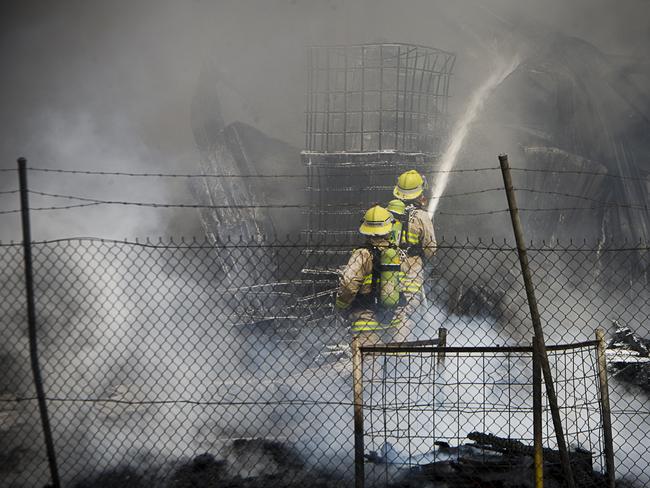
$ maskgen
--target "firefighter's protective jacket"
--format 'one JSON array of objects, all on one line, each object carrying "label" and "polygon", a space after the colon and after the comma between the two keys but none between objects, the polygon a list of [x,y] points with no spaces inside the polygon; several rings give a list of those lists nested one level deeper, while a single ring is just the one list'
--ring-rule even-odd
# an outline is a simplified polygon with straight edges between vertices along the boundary
[{"label": "firefighter's protective jacket", "polygon": [[409,205],[406,210],[407,214],[403,227],[399,246],[406,254],[402,261],[402,270],[404,274],[402,282],[402,289],[409,302],[416,303],[412,300],[411,295],[420,293],[424,282],[424,264],[423,259],[431,259],[436,252],[437,246],[432,222],[426,210],[417,205]]},{"label": "firefighter's protective jacket", "polygon": [[[344,268],[340,280],[340,284],[336,300],[336,308],[340,310],[346,310],[350,307],[358,295],[367,296],[371,293],[372,289],[373,255],[370,249],[363,247],[354,250],[351,255],[347,264]],[[368,240],[370,245],[379,249],[383,249],[389,246],[389,241],[384,237],[372,237]]]},{"label": "firefighter's protective jacket", "polygon": [[411,255],[421,255],[428,260],[436,253],[436,241],[432,222],[428,215],[427,211],[417,206],[409,206],[407,209],[407,222],[403,227],[400,245],[401,248],[408,249],[414,249],[417,251]]}]

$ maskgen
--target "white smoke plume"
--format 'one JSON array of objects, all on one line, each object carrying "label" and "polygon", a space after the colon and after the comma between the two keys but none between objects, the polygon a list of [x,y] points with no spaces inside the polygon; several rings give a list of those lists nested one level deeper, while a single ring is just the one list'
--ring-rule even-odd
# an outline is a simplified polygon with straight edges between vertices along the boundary
[{"label": "white smoke plume", "polygon": [[[508,37],[509,42],[536,46],[559,34],[584,38],[602,51],[628,59],[647,54],[647,3],[630,0],[613,4],[604,0],[455,2],[414,0],[409,2],[271,0],[229,2],[61,2],[46,6],[34,1],[6,2],[0,8],[0,52],[2,56],[0,158],[8,168],[22,154],[36,167],[139,171],[194,171],[200,167],[189,125],[189,105],[204,60],[215,61],[231,95],[223,102],[226,122],[241,120],[301,148],[304,125],[304,47],[308,45],[387,41],[413,42],[455,51],[460,56],[450,112],[459,119],[466,110],[472,93],[488,79],[498,63],[490,49],[495,38]],[[65,250],[56,251],[57,265],[42,271],[39,294],[51,297],[49,302],[40,302],[45,363],[52,357],[65,364],[65,376],[56,376],[51,386],[62,395],[81,396],[91,393],[139,400],[150,395],[180,399],[189,387],[204,387],[201,377],[220,385],[220,391],[205,390],[210,398],[237,400],[237,392],[259,400],[290,398],[312,399],[323,394],[308,368],[296,379],[288,375],[269,387],[264,378],[238,386],[243,370],[255,380],[276,362],[290,371],[296,351],[222,321],[232,311],[211,297],[218,287],[174,270],[139,272],[144,265],[126,252],[100,276]],[[331,406],[322,410],[255,407],[229,419],[227,408],[217,405],[211,413],[199,413],[192,407],[82,404],[78,409],[78,429],[67,428],[66,403],[53,409],[54,432],[62,444],[61,457],[76,460],[65,479],[89,473],[92,469],[165,457],[180,458],[205,450],[217,450],[224,438],[267,435],[281,439],[310,425],[313,442],[303,446],[308,457],[334,467],[344,458],[349,463],[350,437],[335,435],[338,418],[350,408]],[[83,235],[111,238],[201,232],[198,216],[190,211],[155,211],[116,206],[57,213],[33,213],[33,236],[37,239]],[[190,202],[193,194],[181,181],[146,183],[136,180],[31,174],[30,183],[33,189],[117,200]],[[14,264],[4,270],[14,287],[4,289],[10,305],[2,319],[2,365],[9,363],[15,375],[6,375],[7,390],[17,390],[16,379],[28,377],[26,354],[7,359],[7,349],[25,351],[19,290],[20,267]],[[462,143],[451,149],[449,158],[475,167],[495,165],[495,152],[509,151],[518,141],[478,120]],[[548,339],[590,336],[592,328],[619,314],[633,322],[632,294],[607,290],[583,306],[592,319],[581,327],[564,321]],[[524,316],[505,322],[470,320],[434,303],[432,325],[443,314],[450,329],[475,331],[470,337],[500,344],[513,335],[527,341]],[[437,234],[510,236],[506,217],[478,224],[439,216]],[[96,291],[91,302],[73,299],[54,277],[72,274],[76,285]],[[330,372],[333,403],[347,401],[347,372]],[[4,240],[21,237],[16,215],[0,215],[0,237]],[[564,277],[540,287],[540,295],[573,291],[581,284]],[[512,93],[507,100],[492,97],[483,108],[491,114],[518,103],[526,94]],[[525,310],[520,294],[486,279],[490,288]],[[301,338],[322,346],[348,338],[334,333]],[[498,151],[485,150],[482,157],[467,157],[489,137]],[[3,172],[0,189],[14,189],[17,179]],[[185,346],[166,350],[158,340],[171,337]],[[216,338],[230,347],[214,351],[205,337]],[[32,205],[49,206],[60,202],[32,196]],[[568,305],[557,315],[575,319],[575,309]],[[15,208],[16,201],[2,195],[2,208]],[[500,208],[491,201],[476,201],[478,207]],[[477,181],[449,181],[466,189]],[[130,289],[128,283],[149,283],[149,288]],[[83,377],[84,389],[67,388]],[[25,409],[28,421],[35,419],[33,406]],[[184,295],[183,289],[197,292],[201,299]],[[110,339],[129,344],[123,352]],[[545,322],[551,324],[556,317],[546,311]],[[241,352],[261,348],[252,358]],[[205,266],[190,260],[182,266]],[[299,444],[308,436],[288,439]],[[188,325],[185,317],[201,317]],[[535,128],[543,137],[547,127]]]}]

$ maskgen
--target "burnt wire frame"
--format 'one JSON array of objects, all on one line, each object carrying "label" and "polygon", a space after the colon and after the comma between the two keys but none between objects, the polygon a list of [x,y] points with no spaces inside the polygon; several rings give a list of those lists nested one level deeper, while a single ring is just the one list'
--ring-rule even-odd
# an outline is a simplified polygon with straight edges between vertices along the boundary
[{"label": "burnt wire frame", "polygon": [[[354,380],[361,383],[354,388],[363,391],[362,405],[364,450],[367,456],[365,486],[389,486],[425,480],[464,485],[498,486],[503,480],[524,485],[533,480],[533,347],[443,347],[379,345],[360,347],[362,373]],[[581,487],[604,487],[605,460],[597,358],[597,341],[548,347],[549,361],[562,406],[561,415],[576,480]],[[563,477],[547,401],[542,403],[544,463],[547,476]]]},{"label": "burnt wire frame", "polygon": [[[289,241],[266,243],[240,241],[208,242],[175,240],[128,242],[80,239],[33,243],[34,274],[40,362],[63,486],[96,480],[95,476],[127,468],[151,486],[171,487],[207,471],[215,484],[233,481],[229,476],[249,476],[271,486],[318,478],[348,486],[352,475],[352,398],[349,324],[333,310],[338,264],[345,262],[353,243]],[[555,243],[528,247],[547,344],[589,341],[596,327],[604,327],[613,338],[616,324],[649,338],[648,245],[594,246]],[[427,306],[414,318],[413,339],[429,339],[444,325],[450,346],[484,345],[511,346],[530,343],[531,330],[524,290],[516,270],[517,253],[509,244],[440,242],[432,270],[426,274]],[[0,486],[44,486],[49,476],[29,367],[21,244],[1,244],[0,357]],[[643,381],[648,356],[610,343],[608,355],[617,478],[643,486],[650,483],[647,449],[650,439],[647,381]],[[585,438],[596,429],[595,420],[581,421],[580,410],[568,401],[594,371],[591,351],[579,362],[560,354],[549,359],[567,374],[557,376],[557,390],[565,419],[580,419],[564,426],[570,442],[600,453],[598,442],[586,443]],[[492,428],[516,438],[518,409],[518,389],[529,373],[513,355],[505,358],[503,377],[509,393],[498,396],[506,413],[494,420]],[[419,395],[431,377],[422,374],[409,386],[396,383],[391,375],[383,386],[386,394],[405,386],[408,398]],[[485,375],[478,383],[493,384],[488,356],[473,358]],[[330,267],[309,268],[310,255],[330,258]],[[415,404],[398,418],[413,425],[420,413]],[[447,364],[462,371],[463,360],[448,356]],[[454,443],[459,420],[449,423]],[[457,378],[457,386],[470,389],[467,378]],[[491,410],[482,404],[475,407],[481,416]],[[413,358],[428,365],[428,356]]]},{"label": "burnt wire frame", "polygon": [[[309,225],[304,234],[317,241],[323,232],[344,232],[356,227],[364,211],[337,210],[336,204],[343,206],[353,202],[365,208],[382,201],[384,195],[380,188],[393,186],[398,175],[412,168],[426,174],[433,170],[448,131],[448,103],[450,83],[456,58],[452,53],[420,45],[392,43],[342,46],[315,46],[308,50],[308,85],[306,117],[305,149],[300,156],[307,170],[308,190],[310,198]],[[341,191],[340,174],[346,173],[346,189]],[[323,202],[331,203],[333,208],[324,209]]]},{"label": "burnt wire frame", "polygon": [[[414,483],[419,479],[451,483],[464,480],[470,484],[479,480],[487,487],[507,478],[492,475],[489,471],[511,471],[509,481],[519,477],[521,483],[532,482],[533,427],[533,347],[441,347],[381,346],[360,346],[362,370],[357,388],[363,390],[364,446],[373,469],[366,469],[366,486],[390,486],[411,476]],[[567,443],[572,446],[571,455],[578,486],[604,486],[605,461],[597,359],[597,341],[548,347],[550,365],[561,400],[563,421]],[[547,472],[562,476],[548,403],[543,403],[543,446],[546,451],[545,465]],[[486,474],[478,474],[481,463]],[[512,380],[513,365],[516,379]]]},{"label": "burnt wire frame", "polygon": [[406,154],[433,154],[438,152],[448,124],[447,116],[450,80],[456,59],[454,54],[434,48],[410,44],[387,43],[341,46],[315,46],[308,50],[308,91],[307,96],[305,150],[309,153],[371,153],[394,152]]}]

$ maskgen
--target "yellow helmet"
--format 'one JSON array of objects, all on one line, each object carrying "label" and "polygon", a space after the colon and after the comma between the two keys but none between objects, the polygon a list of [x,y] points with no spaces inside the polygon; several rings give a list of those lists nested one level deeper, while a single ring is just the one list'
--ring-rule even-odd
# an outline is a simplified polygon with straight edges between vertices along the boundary
[{"label": "yellow helmet", "polygon": [[398,199],[392,199],[388,204],[386,208],[388,211],[397,216],[403,216],[406,212],[406,206],[402,200]]},{"label": "yellow helmet", "polygon": [[390,212],[384,208],[378,205],[375,205],[366,212],[359,230],[361,234],[369,236],[383,236],[388,234],[392,231],[393,218]]},{"label": "yellow helmet", "polygon": [[423,193],[426,186],[426,180],[417,170],[410,170],[403,173],[398,177],[397,184],[394,188],[393,195],[401,200],[412,200],[419,197]]}]

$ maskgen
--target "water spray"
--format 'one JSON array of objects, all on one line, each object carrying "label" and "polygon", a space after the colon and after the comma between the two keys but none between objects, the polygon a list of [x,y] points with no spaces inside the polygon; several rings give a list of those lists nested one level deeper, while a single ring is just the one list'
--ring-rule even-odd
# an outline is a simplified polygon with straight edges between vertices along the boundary
[{"label": "water spray", "polygon": [[449,176],[449,170],[454,166],[461,148],[472,124],[482,109],[486,101],[493,92],[516,68],[519,64],[519,58],[516,56],[509,61],[501,59],[493,72],[478,88],[473,94],[465,111],[453,130],[449,143],[441,159],[440,175],[433,188],[431,198],[428,207],[428,214],[432,220],[440,199],[446,188]]}]

